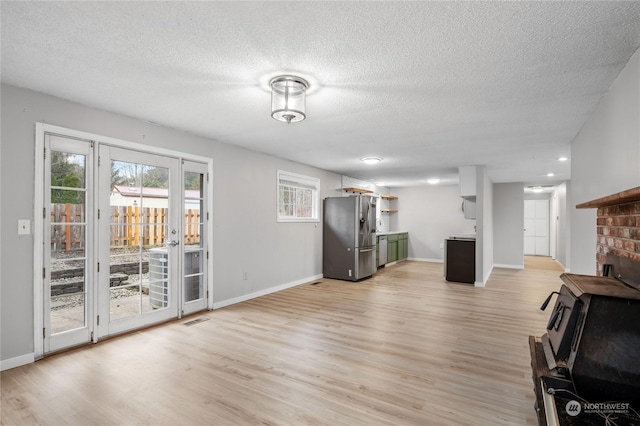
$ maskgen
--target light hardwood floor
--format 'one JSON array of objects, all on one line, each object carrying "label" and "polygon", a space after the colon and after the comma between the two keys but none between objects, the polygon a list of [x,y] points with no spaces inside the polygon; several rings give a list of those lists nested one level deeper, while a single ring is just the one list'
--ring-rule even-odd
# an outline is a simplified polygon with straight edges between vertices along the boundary
[{"label": "light hardwood floor", "polygon": [[[442,276],[442,264],[407,261],[381,270],[373,278],[356,283],[323,279],[317,284],[308,284],[47,358],[35,363],[1,373],[1,424],[6,425],[33,424],[62,425],[68,424],[235,425],[536,425],[527,337],[544,332],[549,313],[538,310],[548,292],[559,289],[561,268],[549,258],[528,258],[524,270],[495,269],[485,288],[445,282]],[[198,318],[209,319],[187,327],[186,322]]]}]

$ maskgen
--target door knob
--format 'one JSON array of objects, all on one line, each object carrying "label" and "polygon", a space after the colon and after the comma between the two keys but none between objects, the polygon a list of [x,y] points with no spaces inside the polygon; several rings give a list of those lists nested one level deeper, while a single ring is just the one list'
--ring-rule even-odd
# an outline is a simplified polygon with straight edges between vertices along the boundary
[{"label": "door knob", "polygon": [[167,245],[173,247],[177,246],[180,243],[176,240],[172,240],[167,242]]}]

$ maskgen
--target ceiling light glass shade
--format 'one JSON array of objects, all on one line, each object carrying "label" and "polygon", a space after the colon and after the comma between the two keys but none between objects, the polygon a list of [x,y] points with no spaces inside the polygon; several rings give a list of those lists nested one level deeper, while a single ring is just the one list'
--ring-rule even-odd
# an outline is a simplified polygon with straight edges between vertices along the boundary
[{"label": "ceiling light glass shade", "polygon": [[367,164],[376,164],[378,163],[383,159],[379,157],[365,157],[360,160]]},{"label": "ceiling light glass shade", "polygon": [[532,188],[532,192],[536,193],[540,193],[543,192],[543,188],[539,186]]},{"label": "ceiling light glass shade", "polygon": [[563,162],[568,160],[568,157],[561,157],[557,159],[559,160],[557,161],[559,161]]},{"label": "ceiling light glass shade", "polygon": [[438,178],[429,178],[431,179],[427,179],[427,183],[434,185],[439,183],[441,180]]},{"label": "ceiling light glass shade", "polygon": [[301,121],[306,118],[305,103],[306,90],[308,89],[308,82],[300,77],[287,75],[276,77],[269,82],[272,90],[271,115],[274,119],[288,123],[293,123]]}]

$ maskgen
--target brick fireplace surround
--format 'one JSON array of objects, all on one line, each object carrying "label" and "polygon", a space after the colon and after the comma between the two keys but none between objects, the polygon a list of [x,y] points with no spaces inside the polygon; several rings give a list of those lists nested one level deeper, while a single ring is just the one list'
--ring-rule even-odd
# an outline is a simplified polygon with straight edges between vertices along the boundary
[{"label": "brick fireplace surround", "polygon": [[581,204],[577,205],[576,208],[597,208],[597,250],[596,254],[597,268],[597,275],[602,276],[603,264],[607,263],[607,254],[613,254],[640,263],[640,187],[634,188]]}]

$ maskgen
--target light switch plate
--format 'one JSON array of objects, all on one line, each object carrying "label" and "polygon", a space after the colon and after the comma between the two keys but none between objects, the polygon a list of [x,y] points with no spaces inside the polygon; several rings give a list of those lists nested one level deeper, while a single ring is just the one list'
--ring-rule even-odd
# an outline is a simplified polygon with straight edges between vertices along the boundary
[{"label": "light switch plate", "polygon": [[31,233],[31,221],[29,220],[18,220],[18,235],[30,235]]}]

